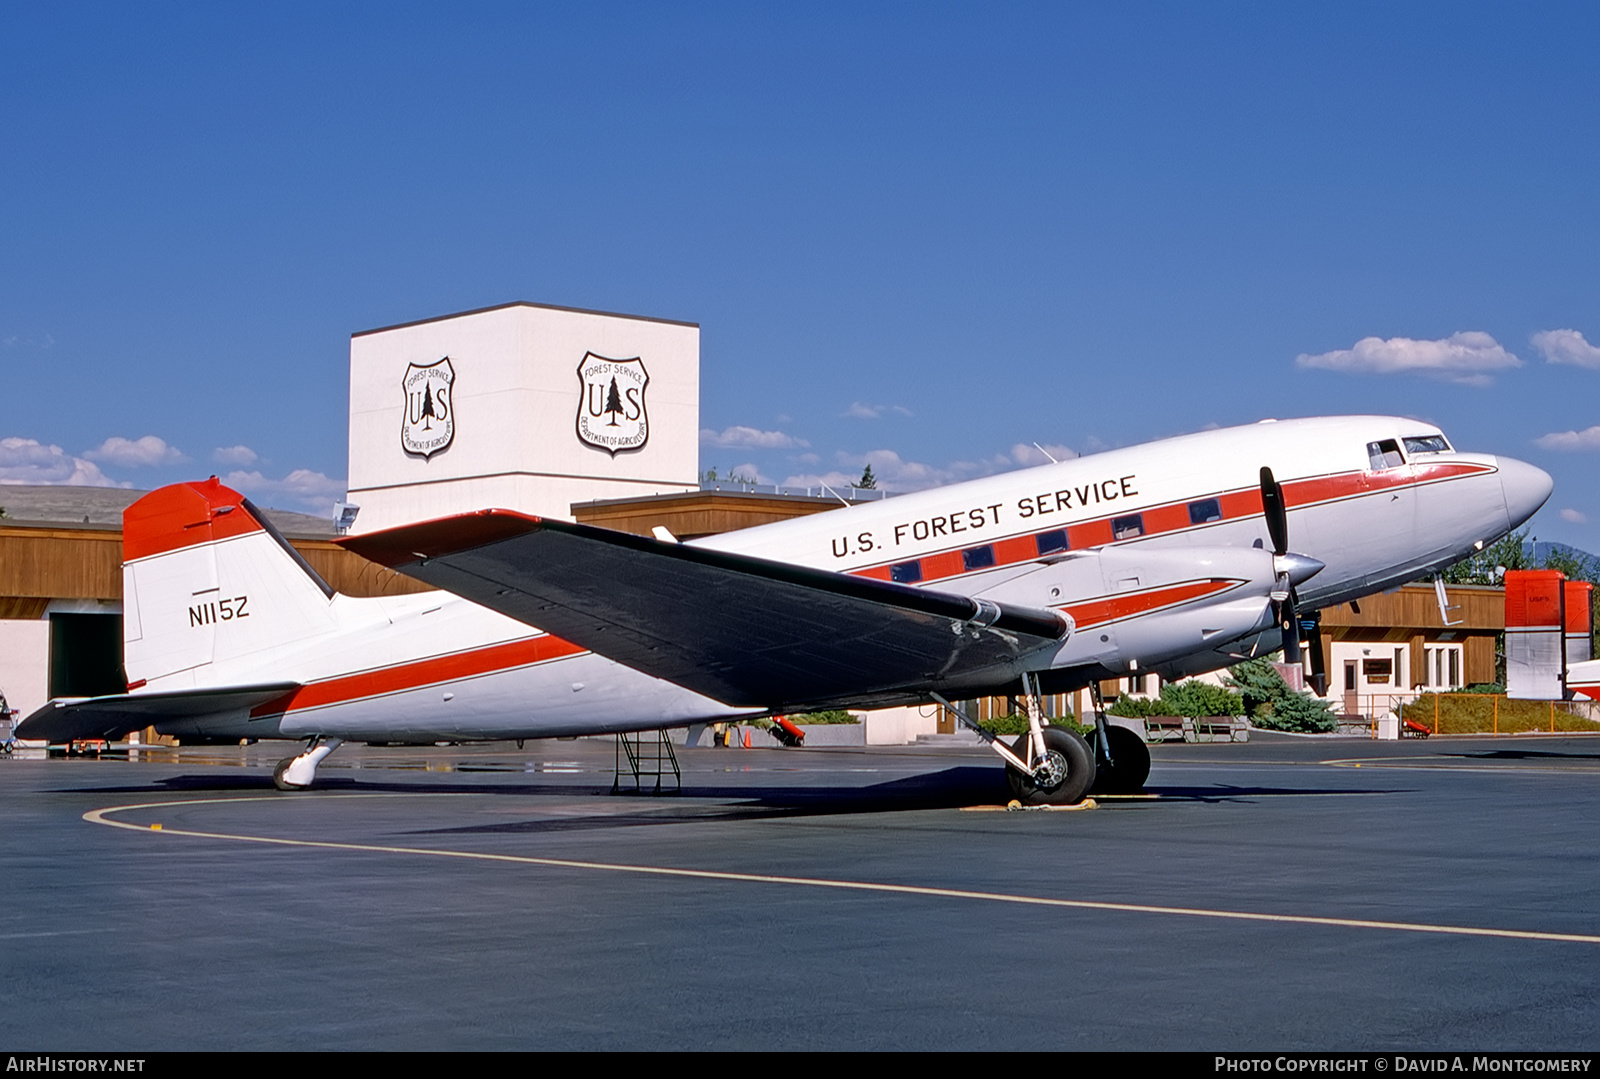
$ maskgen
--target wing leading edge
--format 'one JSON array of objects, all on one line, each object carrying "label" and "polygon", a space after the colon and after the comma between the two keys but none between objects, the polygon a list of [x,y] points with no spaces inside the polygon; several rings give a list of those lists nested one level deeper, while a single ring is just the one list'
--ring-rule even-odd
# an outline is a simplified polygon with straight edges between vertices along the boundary
[{"label": "wing leading edge", "polygon": [[1067,638],[1071,622],[1055,611],[1015,606],[651,539],[589,526],[493,510],[340,539],[358,554],[620,662],[727,704],[783,710],[912,694],[964,685],[999,685],[1017,678],[1024,659]]}]

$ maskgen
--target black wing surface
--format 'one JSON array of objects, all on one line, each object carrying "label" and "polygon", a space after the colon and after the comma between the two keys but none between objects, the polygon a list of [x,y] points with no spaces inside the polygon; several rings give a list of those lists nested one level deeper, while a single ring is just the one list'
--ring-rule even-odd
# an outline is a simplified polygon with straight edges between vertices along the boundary
[{"label": "black wing surface", "polygon": [[589,526],[493,510],[340,539],[356,553],[639,670],[731,705],[783,711],[970,685],[1001,685],[1018,677],[1023,659],[1066,638],[1070,623],[1055,611],[996,604],[958,595],[656,540]]},{"label": "black wing surface", "polygon": [[16,727],[13,737],[26,741],[41,740],[56,744],[82,739],[114,738],[165,721],[240,714],[298,688],[298,683],[288,682],[245,686],[55,699],[33,712]]}]

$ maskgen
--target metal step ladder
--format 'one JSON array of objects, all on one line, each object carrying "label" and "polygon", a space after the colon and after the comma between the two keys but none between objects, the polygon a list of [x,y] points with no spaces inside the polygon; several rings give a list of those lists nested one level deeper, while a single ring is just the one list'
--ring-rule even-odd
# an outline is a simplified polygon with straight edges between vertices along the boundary
[{"label": "metal step ladder", "polygon": [[616,736],[616,755],[612,794],[619,794],[624,773],[622,760],[625,753],[627,760],[627,773],[633,777],[635,792],[642,793],[643,779],[654,778],[653,794],[662,794],[662,779],[669,771],[674,780],[673,793],[681,791],[681,771],[667,730],[659,730],[620,734]]}]

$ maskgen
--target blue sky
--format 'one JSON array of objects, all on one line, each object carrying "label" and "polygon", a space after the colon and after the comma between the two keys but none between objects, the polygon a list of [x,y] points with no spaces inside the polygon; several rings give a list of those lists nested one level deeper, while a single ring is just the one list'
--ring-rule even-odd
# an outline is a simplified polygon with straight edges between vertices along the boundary
[{"label": "blue sky", "polygon": [[770,481],[857,475],[869,459],[889,486],[907,489],[1028,463],[1031,442],[1080,452],[1272,416],[1385,411],[1437,421],[1460,447],[1516,455],[1552,471],[1557,494],[1534,522],[1538,536],[1600,550],[1600,63],[1600,6],[1592,4],[518,5],[67,5],[0,7],[0,355],[7,391],[0,421],[0,481],[156,484],[219,471],[268,504],[319,512],[344,489],[348,334],[361,329],[518,299],[694,320],[702,324],[702,467],[751,469]]}]

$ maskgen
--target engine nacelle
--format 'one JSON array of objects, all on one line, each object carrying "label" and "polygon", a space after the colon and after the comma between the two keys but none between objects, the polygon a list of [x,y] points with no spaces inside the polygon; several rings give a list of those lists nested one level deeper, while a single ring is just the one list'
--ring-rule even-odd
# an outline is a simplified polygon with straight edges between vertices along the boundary
[{"label": "engine nacelle", "polygon": [[[1134,545],[1068,553],[976,594],[981,599],[1062,610],[1074,622],[1074,632],[1058,649],[1039,658],[1041,669],[1097,664],[1109,671],[1144,670],[1196,652],[1206,652],[1276,627],[1272,593],[1286,567],[1272,552],[1256,548],[1214,548],[1156,549]],[[1300,580],[1308,578],[1321,564],[1301,558],[1292,567],[1292,576]]]}]

